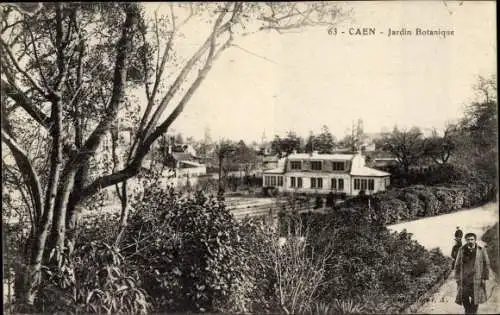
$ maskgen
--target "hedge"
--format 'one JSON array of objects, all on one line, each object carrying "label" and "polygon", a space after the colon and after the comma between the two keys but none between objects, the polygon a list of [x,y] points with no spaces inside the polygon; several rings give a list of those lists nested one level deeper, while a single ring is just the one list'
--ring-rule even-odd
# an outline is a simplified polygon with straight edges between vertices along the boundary
[{"label": "hedge", "polygon": [[[333,301],[352,301],[359,313],[374,313],[378,314],[393,313],[398,313],[415,303],[422,295],[433,287],[451,268],[451,261],[438,250],[429,251],[412,239],[412,234],[405,232],[391,232],[379,222],[373,221],[371,217],[375,211],[370,211],[360,208],[349,208],[325,214],[315,213],[301,214],[303,226],[308,227],[310,244],[314,253],[330,246],[335,254],[331,256],[326,263],[329,267],[325,276],[328,285],[321,288],[318,295],[318,302],[327,304]],[[403,210],[407,207],[403,201],[396,201],[390,205]],[[281,223],[293,221],[284,217]]]},{"label": "hedge", "polygon": [[464,208],[480,205],[493,199],[494,195],[494,187],[490,184],[482,182],[471,182],[466,185],[462,184],[447,187],[445,186],[432,186],[416,185],[403,188],[395,188],[370,196],[360,196],[352,198],[345,202],[341,207],[345,212],[348,209],[368,208],[368,200],[371,200],[373,211],[372,216],[376,216],[375,219],[383,224],[392,224],[402,221],[448,213]]}]

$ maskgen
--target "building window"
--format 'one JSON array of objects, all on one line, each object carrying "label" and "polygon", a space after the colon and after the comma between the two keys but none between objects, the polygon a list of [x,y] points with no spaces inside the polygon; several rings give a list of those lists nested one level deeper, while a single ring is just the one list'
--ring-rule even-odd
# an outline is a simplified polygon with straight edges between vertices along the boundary
[{"label": "building window", "polygon": [[338,178],[338,189],[339,191],[343,191],[344,189],[344,179],[340,178],[339,180]]},{"label": "building window", "polygon": [[322,162],[320,161],[311,161],[311,169],[314,170],[321,170],[322,168]]},{"label": "building window", "polygon": [[276,176],[272,176],[271,179],[271,186],[274,186],[272,187],[276,186]]},{"label": "building window", "polygon": [[374,189],[374,179],[368,179],[368,189],[369,191],[373,191]]},{"label": "building window", "polygon": [[355,190],[359,190],[360,188],[360,180],[358,179],[354,179],[354,188]]},{"label": "building window", "polygon": [[320,188],[320,190],[323,186],[323,179],[321,178],[311,178],[311,188]]},{"label": "building window", "polygon": [[297,179],[297,186],[298,188],[302,188],[302,179],[303,178],[299,177]]},{"label": "building window", "polygon": [[385,187],[391,186],[390,185],[390,179],[391,178],[387,177],[385,179]]},{"label": "building window", "polygon": [[277,181],[277,185],[281,187],[283,186],[283,176],[278,176]]},{"label": "building window", "polygon": [[365,179],[361,179],[361,190],[367,190],[367,180]]},{"label": "building window", "polygon": [[337,179],[333,178],[331,180],[331,186],[332,190],[336,190],[337,188]]},{"label": "building window", "polygon": [[296,177],[291,177],[290,180],[290,187],[296,187]]},{"label": "building window", "polygon": [[294,170],[300,170],[302,168],[302,164],[301,161],[291,161],[290,164],[291,169]]},{"label": "building window", "polygon": [[332,165],[332,170],[335,171],[343,171],[345,166],[345,163],[343,162],[333,162]]},{"label": "building window", "polygon": [[266,176],[264,178],[264,184],[267,188],[268,187],[270,183],[269,182],[269,178],[270,177]]}]

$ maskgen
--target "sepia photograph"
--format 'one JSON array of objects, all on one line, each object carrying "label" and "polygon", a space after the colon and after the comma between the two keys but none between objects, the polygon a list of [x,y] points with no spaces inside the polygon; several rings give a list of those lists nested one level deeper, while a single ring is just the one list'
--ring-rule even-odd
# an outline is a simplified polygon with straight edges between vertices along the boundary
[{"label": "sepia photograph", "polygon": [[500,277],[498,185],[497,29],[495,1],[407,1],[179,2],[0,2],[0,96],[1,110],[3,313],[8,314],[243,314],[327,315],[346,314],[500,314]]}]

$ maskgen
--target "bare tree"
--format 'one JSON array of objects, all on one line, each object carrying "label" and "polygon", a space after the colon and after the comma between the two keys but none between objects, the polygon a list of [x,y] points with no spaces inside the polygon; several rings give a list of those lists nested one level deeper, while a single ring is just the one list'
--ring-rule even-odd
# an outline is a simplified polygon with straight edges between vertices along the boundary
[{"label": "bare tree", "polygon": [[426,139],[424,147],[425,155],[433,160],[437,165],[443,165],[447,163],[456,148],[456,142],[455,138],[456,130],[456,126],[452,125],[447,125],[443,133],[443,136],[439,136],[436,130],[434,130],[432,136]]},{"label": "bare tree", "polygon": [[[140,5],[133,3],[47,3],[29,15],[21,13],[10,6],[2,4],[1,31],[1,73],[2,113],[10,113],[2,121],[2,141],[9,149],[31,200],[31,208],[34,214],[33,236],[29,241],[24,295],[20,299],[28,305],[33,304],[41,278],[41,266],[46,263],[57,269],[65,249],[71,254],[75,241],[80,205],[104,188],[121,184],[122,196],[126,202],[127,181],[139,173],[144,159],[157,139],[161,137],[181,113],[223,51],[232,46],[236,35],[248,35],[254,31],[269,30],[285,32],[310,26],[329,26],[343,16],[339,6],[334,3],[234,3],[168,4],[168,14],[147,19]],[[146,94],[146,104],[141,104],[140,114],[129,149],[121,166],[97,175],[89,174],[90,165],[101,158],[102,145],[111,130],[116,141],[115,122],[126,106],[137,101],[132,96],[139,88]],[[46,140],[46,167],[42,170],[36,167],[32,158],[24,145],[27,139],[18,130],[14,117],[25,117]],[[178,43],[184,35],[182,28],[197,19],[209,23],[203,40],[188,59],[180,61]],[[121,215],[126,222],[127,212]]]},{"label": "bare tree", "polygon": [[385,134],[380,141],[383,143],[383,149],[393,154],[396,158],[398,162],[405,172],[408,172],[410,167],[418,163],[424,154],[424,142],[421,131],[417,128],[413,128],[409,130],[400,130],[395,127],[392,133]]}]

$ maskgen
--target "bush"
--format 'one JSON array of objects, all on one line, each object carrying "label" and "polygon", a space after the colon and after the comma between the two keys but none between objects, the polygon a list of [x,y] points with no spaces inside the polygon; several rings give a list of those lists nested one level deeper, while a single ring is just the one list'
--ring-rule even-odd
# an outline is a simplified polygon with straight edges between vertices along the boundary
[{"label": "bush", "polygon": [[139,279],[126,265],[122,256],[112,247],[100,241],[94,242],[77,247],[71,260],[68,256],[63,256],[60,267],[56,273],[46,268],[41,269],[44,275],[39,294],[35,301],[35,308],[41,313],[121,313],[148,314],[151,308],[146,292],[138,285]]},{"label": "bush", "polygon": [[499,225],[498,221],[495,225],[488,229],[482,237],[482,241],[484,241],[487,245],[486,249],[490,260],[490,264],[492,269],[496,274],[498,281],[500,277],[500,271],[499,248]]},{"label": "bush", "polygon": [[419,198],[423,203],[424,207],[424,211],[423,216],[433,216],[439,213],[440,209],[440,205],[439,201],[433,193],[431,189],[422,185],[418,185],[407,188],[407,191],[411,192],[419,197]]},{"label": "bush", "polygon": [[277,281],[276,277],[273,272],[273,263],[270,249],[274,248],[272,242],[276,241],[277,236],[273,230],[269,229],[264,220],[252,219],[245,219],[241,224],[240,234],[242,235],[242,254],[244,266],[244,278],[243,285],[238,286],[231,296],[230,303],[233,307],[230,311],[234,312],[251,313],[260,313],[275,312],[279,311],[278,305],[279,303],[276,295],[275,288]]},{"label": "bush", "polygon": [[385,195],[375,197],[378,199],[376,203],[377,207],[376,212],[380,215],[382,224],[388,224],[398,222],[402,220],[406,220],[411,218],[408,208],[406,203],[399,199],[398,200],[395,196]]},{"label": "bush", "polygon": [[415,193],[409,191],[409,190],[405,189],[404,191],[403,189],[403,194],[402,198],[404,202],[405,201],[407,206],[409,210],[409,214],[410,218],[412,218],[421,217],[425,215],[425,205]]},{"label": "bush", "polygon": [[315,199],[314,205],[314,209],[318,209],[323,208],[323,203],[324,205],[323,198],[320,196],[316,196]]},{"label": "bush", "polygon": [[193,197],[182,198],[172,190],[156,188],[147,191],[142,199],[135,207],[136,211],[130,216],[130,225],[126,233],[122,250],[128,261],[139,274],[144,288],[152,298],[155,310],[160,312],[187,311],[197,312],[225,310],[232,293],[242,279],[243,268],[240,249],[241,241],[238,225],[230,213],[225,208],[222,199],[216,200],[198,193]]},{"label": "bush", "polygon": [[[367,312],[380,313],[397,313],[416,301],[425,292],[430,289],[451,266],[450,259],[445,257],[438,251],[428,251],[422,246],[416,243],[406,231],[400,233],[390,232],[379,221],[371,221],[366,218],[367,209],[356,209],[350,208],[327,214],[311,214],[307,216],[308,224],[316,228],[310,230],[313,249],[319,251],[329,243],[332,248],[333,256],[328,259],[327,263],[329,267],[325,275],[328,285],[321,288],[319,292],[318,301],[327,304],[336,299],[343,301],[356,301],[356,305]],[[401,200],[394,205],[405,205]],[[363,297],[370,297],[369,301],[363,299]],[[357,223],[348,221],[348,217]]]}]

